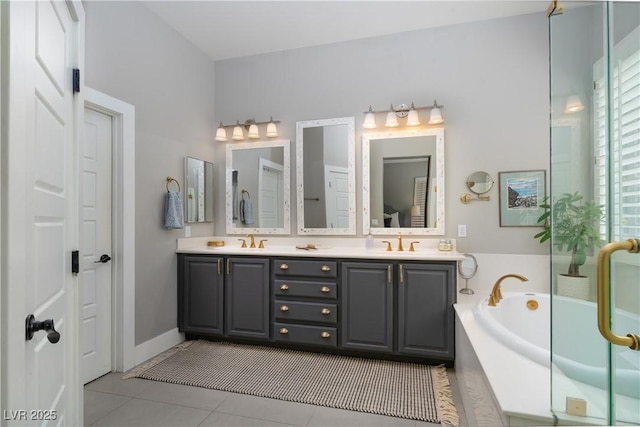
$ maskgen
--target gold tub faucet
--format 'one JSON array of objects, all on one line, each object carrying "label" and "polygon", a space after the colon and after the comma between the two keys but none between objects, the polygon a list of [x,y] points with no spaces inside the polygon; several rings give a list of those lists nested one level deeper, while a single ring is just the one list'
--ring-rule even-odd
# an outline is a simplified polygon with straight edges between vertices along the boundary
[{"label": "gold tub faucet", "polygon": [[525,277],[517,274],[506,274],[499,278],[494,285],[491,293],[489,297],[488,304],[490,306],[495,306],[502,299],[501,286],[502,281],[507,278],[516,278],[524,282],[529,280]]}]

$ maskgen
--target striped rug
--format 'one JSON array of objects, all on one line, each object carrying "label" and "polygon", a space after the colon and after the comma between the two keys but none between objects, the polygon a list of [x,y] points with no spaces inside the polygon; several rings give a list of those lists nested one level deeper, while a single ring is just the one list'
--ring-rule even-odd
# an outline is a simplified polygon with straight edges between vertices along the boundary
[{"label": "striped rug", "polygon": [[459,422],[457,412],[454,406],[446,370],[443,366],[433,366],[420,364],[323,354],[271,347],[199,340],[185,342],[171,349],[148,362],[132,369],[123,378],[134,377],[213,389],[343,409],[457,426]]}]

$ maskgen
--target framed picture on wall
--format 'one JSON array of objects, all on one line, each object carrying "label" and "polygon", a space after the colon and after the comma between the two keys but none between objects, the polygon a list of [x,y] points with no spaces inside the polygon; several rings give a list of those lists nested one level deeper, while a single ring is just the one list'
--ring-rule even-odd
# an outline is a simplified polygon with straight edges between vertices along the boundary
[{"label": "framed picture on wall", "polygon": [[531,171],[515,171],[499,172],[499,193],[500,227],[528,226],[541,226],[536,222],[545,210],[540,207],[546,194],[546,170],[533,170]]}]

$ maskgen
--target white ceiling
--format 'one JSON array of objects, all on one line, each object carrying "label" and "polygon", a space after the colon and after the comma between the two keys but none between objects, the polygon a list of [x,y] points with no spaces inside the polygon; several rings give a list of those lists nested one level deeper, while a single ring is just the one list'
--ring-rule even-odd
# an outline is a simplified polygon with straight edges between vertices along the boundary
[{"label": "white ceiling", "polygon": [[513,0],[491,1],[482,0],[460,1],[445,0],[381,1],[270,1],[266,0],[250,1],[142,1],[146,6],[214,60],[225,59],[312,46],[447,25],[531,13],[545,13],[550,0]]}]

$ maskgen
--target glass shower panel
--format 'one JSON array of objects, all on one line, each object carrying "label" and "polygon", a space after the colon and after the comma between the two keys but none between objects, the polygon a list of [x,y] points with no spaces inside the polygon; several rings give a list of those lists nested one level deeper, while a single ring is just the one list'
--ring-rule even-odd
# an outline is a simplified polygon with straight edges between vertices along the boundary
[{"label": "glass shower panel", "polygon": [[[608,5],[608,118],[608,183],[605,193],[609,215],[607,241],[623,241],[629,239],[640,239],[640,2],[613,2]],[[640,254],[618,251],[612,255],[610,263],[610,307],[611,317],[610,328],[616,335],[625,336],[629,333],[640,335]],[[640,351],[635,351],[626,346],[610,345],[611,376],[611,424],[622,425],[640,425]]]},{"label": "glass shower panel", "polygon": [[[551,333],[551,408],[561,424],[585,425],[636,425],[640,423],[640,352],[609,344],[598,331],[596,295],[596,264],[598,251],[605,243],[640,237],[640,33],[640,2],[569,2],[561,13],[552,14],[549,25],[550,55],[551,158],[550,187],[552,227],[551,240],[551,291],[552,296]],[[610,327],[617,335],[640,334],[640,255],[617,251],[612,255],[610,266]],[[580,236],[579,230],[591,230],[583,238],[567,242],[567,236]]]}]

